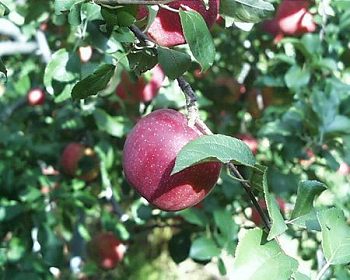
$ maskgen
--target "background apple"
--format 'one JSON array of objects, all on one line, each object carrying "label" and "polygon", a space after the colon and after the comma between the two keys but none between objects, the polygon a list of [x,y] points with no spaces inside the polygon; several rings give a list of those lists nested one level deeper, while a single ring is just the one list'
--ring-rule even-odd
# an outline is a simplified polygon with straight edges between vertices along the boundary
[{"label": "background apple", "polygon": [[236,137],[243,141],[250,149],[254,155],[257,153],[258,149],[258,142],[256,138],[249,134],[245,133],[244,134],[240,134],[236,135]]},{"label": "background apple", "polygon": [[65,173],[70,176],[79,178],[86,181],[91,181],[95,179],[99,174],[98,159],[94,151],[91,149],[80,143],[74,143],[74,142],[67,145],[64,150],[61,157],[61,165],[64,172]]},{"label": "background apple", "polygon": [[45,102],[46,97],[45,96],[45,92],[40,88],[34,88],[30,90],[27,95],[27,99],[28,103],[30,106],[34,106],[43,105]]},{"label": "background apple", "polygon": [[[257,226],[261,226],[262,224],[262,220],[258,212],[255,207],[252,207],[251,219]],[[285,203],[283,199],[279,197],[276,198],[276,199],[280,209],[283,215],[285,212]],[[267,211],[267,207],[266,202],[264,199],[259,199],[258,202],[263,211]]]},{"label": "background apple", "polygon": [[214,186],[219,176],[221,165],[218,163],[205,163],[194,166],[174,175],[169,176],[175,163],[176,156],[182,147],[190,141],[200,136],[202,134],[195,129],[188,126],[186,117],[175,110],[167,109],[161,109],[151,113],[139,121],[129,134],[126,140],[123,151],[123,166],[125,175],[128,182],[136,189],[139,194],[147,199],[150,203],[163,210],[171,211],[175,211],[187,208],[193,206],[201,201],[211,190]]},{"label": "background apple", "polygon": [[[184,44],[185,40],[182,29],[179,14],[164,8],[160,7],[155,19],[150,26],[148,30],[148,34],[157,44],[168,47]],[[194,10],[201,14],[209,27],[210,27],[216,22],[219,10],[220,0],[209,0],[208,5],[209,7],[207,11],[204,0],[179,0],[167,4],[170,8],[175,9],[179,9]],[[141,19],[147,17],[148,11],[145,6],[140,6],[139,12],[137,18]]]},{"label": "background apple", "polygon": [[122,99],[127,102],[133,103],[144,102],[148,102],[152,100],[158,93],[163,81],[165,77],[164,73],[162,69],[158,64],[152,69],[150,71],[150,78],[148,82],[144,76],[138,77],[136,81],[133,81],[127,72],[123,72],[121,77],[121,81],[116,89],[116,94]]},{"label": "background apple", "polygon": [[118,263],[122,261],[124,254],[126,250],[126,246],[120,241],[116,237],[112,232],[101,232],[92,239],[89,244],[89,254],[94,261],[103,269],[112,269],[116,267]]},{"label": "background apple", "polygon": [[78,52],[81,62],[85,63],[89,61],[90,61],[91,57],[92,57],[93,51],[92,47],[89,45],[87,46],[85,46],[79,47]]}]

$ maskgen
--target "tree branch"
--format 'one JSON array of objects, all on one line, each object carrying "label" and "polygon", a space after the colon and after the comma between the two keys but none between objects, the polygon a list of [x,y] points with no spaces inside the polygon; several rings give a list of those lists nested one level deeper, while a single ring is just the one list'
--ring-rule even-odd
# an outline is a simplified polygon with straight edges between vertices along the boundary
[{"label": "tree branch", "polygon": [[[186,98],[186,105],[188,112],[189,125],[195,125],[203,134],[208,135],[214,134],[207,126],[200,118],[199,113],[197,102],[197,98],[195,93],[189,83],[185,80],[183,76],[180,76],[177,81]],[[270,231],[270,221],[258,203],[255,197],[250,185],[238,171],[234,164],[230,163],[227,166],[230,172],[239,179],[241,184],[247,193],[254,206],[257,210],[266,228]],[[139,40],[144,42],[150,39],[136,26],[134,25],[129,28],[135,35]]]}]

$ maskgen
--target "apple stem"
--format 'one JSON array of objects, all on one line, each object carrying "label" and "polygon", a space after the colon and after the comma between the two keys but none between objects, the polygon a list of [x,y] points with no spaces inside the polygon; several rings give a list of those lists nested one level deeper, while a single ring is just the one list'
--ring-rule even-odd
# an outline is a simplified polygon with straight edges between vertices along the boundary
[{"label": "apple stem", "polygon": [[[190,84],[185,80],[183,76],[177,78],[178,85],[183,92],[185,96],[186,102],[186,106],[188,113],[188,125],[193,127],[196,126],[203,134],[208,135],[212,135],[213,133],[207,125],[200,119],[198,107],[197,102],[197,97]],[[256,209],[260,216],[268,232],[271,228],[270,221],[268,217],[264,212],[258,203],[256,198],[249,183],[244,178],[237,169],[234,164],[228,162],[227,166],[230,171],[236,178],[240,179],[241,184],[247,193],[253,205]],[[130,29],[140,41],[144,42],[151,41],[146,34],[144,34],[137,26],[133,25],[130,28]]]}]

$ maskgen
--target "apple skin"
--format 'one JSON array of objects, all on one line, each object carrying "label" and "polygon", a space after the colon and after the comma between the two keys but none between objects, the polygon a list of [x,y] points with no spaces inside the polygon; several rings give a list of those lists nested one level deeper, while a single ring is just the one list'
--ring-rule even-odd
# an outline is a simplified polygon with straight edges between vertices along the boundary
[{"label": "apple skin", "polygon": [[[64,150],[62,154],[60,163],[64,172],[68,175],[72,177],[77,177],[83,180],[88,182],[94,180],[99,174],[99,170],[96,156],[93,150],[80,143],[71,142],[67,145]],[[77,172],[79,168],[79,161],[86,157],[90,160],[95,162],[94,167],[88,170],[79,176],[77,176]]]},{"label": "apple skin", "polygon": [[134,187],[138,193],[152,204],[160,209],[167,211],[176,211],[191,207],[199,203],[213,188],[220,174],[221,164],[216,162],[202,163],[188,168],[176,174],[169,176],[174,166],[176,157],[182,147],[190,141],[201,136],[201,133],[197,130],[188,126],[186,117],[177,111],[169,109],[161,109],[153,112],[139,120],[127,137],[123,151],[123,167],[126,178],[130,185]]},{"label": "apple skin", "polygon": [[[182,29],[180,18],[179,14],[177,13],[160,7],[160,8],[153,22],[148,30],[148,36],[154,40],[158,44],[162,46],[168,47],[172,47],[178,45],[186,43]],[[172,8],[178,10],[181,8],[187,10],[194,10],[201,14],[209,28],[216,22],[219,10],[220,0],[209,0],[208,7],[209,5],[208,11],[203,0],[178,0],[172,2],[166,5]],[[137,18],[140,19],[147,17],[148,11],[145,6],[140,6]]]},{"label": "apple skin", "polygon": [[[262,220],[258,212],[254,206],[252,209],[251,219],[257,226],[261,226],[262,224]],[[285,203],[283,199],[278,197],[276,199],[280,209],[283,215],[285,212]],[[259,199],[258,202],[263,211],[267,211],[267,207],[266,202],[264,199]]]},{"label": "apple skin", "polygon": [[28,104],[31,106],[37,106],[42,105],[45,103],[46,95],[45,97],[45,92],[40,88],[33,88],[28,92],[27,97]]},{"label": "apple skin", "polygon": [[108,270],[110,269],[114,269],[123,259],[126,247],[122,242],[118,240],[112,232],[101,232],[92,239],[89,244],[89,252],[91,256],[101,268]]},{"label": "apple skin", "polygon": [[146,102],[150,102],[154,98],[156,97],[161,87],[162,83],[165,78],[165,75],[162,69],[158,64],[152,69],[150,70],[151,74],[151,78],[149,82],[146,82],[145,78],[142,76],[137,79],[137,81],[133,82],[127,72],[123,72],[121,77],[121,81],[116,89],[116,94],[123,100],[132,103]]},{"label": "apple skin", "polygon": [[274,38],[275,43],[279,42],[285,35],[296,36],[306,33],[313,33],[316,29],[316,23],[314,22],[312,14],[308,11],[309,3],[311,3],[307,0],[283,0],[278,7],[275,18],[270,20],[265,21],[262,26],[264,31],[265,31],[276,37]]}]

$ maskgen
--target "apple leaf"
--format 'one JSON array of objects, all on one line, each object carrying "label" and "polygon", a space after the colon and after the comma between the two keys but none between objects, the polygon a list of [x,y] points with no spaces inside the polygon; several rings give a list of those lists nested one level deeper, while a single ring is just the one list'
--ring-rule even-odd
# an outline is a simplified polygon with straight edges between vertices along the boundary
[{"label": "apple leaf", "polygon": [[267,208],[271,222],[271,227],[268,235],[267,240],[271,240],[284,232],[288,229],[281,213],[280,210],[279,206],[274,196],[269,192],[268,187],[267,181],[266,170],[263,176],[263,183],[264,197],[266,202]]},{"label": "apple leaf", "polygon": [[111,64],[104,64],[99,67],[95,72],[79,82],[73,87],[72,94],[72,99],[83,99],[88,97],[92,95],[96,95],[100,91],[101,91],[106,87],[113,75],[115,70],[115,66]]},{"label": "apple leaf", "polygon": [[220,254],[220,250],[217,246],[213,240],[206,237],[201,237],[193,241],[190,250],[190,257],[196,260],[209,260],[213,257],[215,257],[219,255]]},{"label": "apple leaf", "polygon": [[184,35],[187,42],[192,53],[194,57],[199,63],[204,71],[211,67],[214,61],[216,52],[213,40],[206,24],[202,16],[198,12],[194,11],[185,11],[180,9],[180,12],[179,12]]},{"label": "apple leaf", "polygon": [[185,71],[186,72],[189,67],[191,62],[191,58],[188,54],[178,51],[166,48],[160,47],[157,48],[158,54],[159,62],[163,69],[166,75],[171,79],[175,79],[182,75]]},{"label": "apple leaf", "polygon": [[262,20],[273,16],[274,8],[272,4],[268,2],[261,0],[220,0],[220,14],[230,17],[237,21],[244,22],[256,23],[262,21]]},{"label": "apple leaf", "polygon": [[68,15],[68,22],[73,26],[77,26],[81,24],[81,10],[82,4],[83,3],[79,2],[75,4],[70,8],[70,11]]},{"label": "apple leaf", "polygon": [[173,169],[172,174],[178,173],[186,168],[203,161],[219,161],[223,163],[227,163],[232,162],[239,165],[254,166],[255,162],[255,159],[249,147],[242,141],[236,138],[224,135],[216,134],[218,135],[204,135],[190,142],[183,147],[177,156],[174,168]]},{"label": "apple leaf", "polygon": [[125,117],[119,116],[113,117],[109,115],[104,111],[100,109],[96,109],[93,113],[96,123],[99,129],[106,132],[110,135],[117,137],[123,137],[130,129],[131,124],[126,122],[127,119],[123,118]]},{"label": "apple leaf", "polygon": [[289,279],[292,274],[298,269],[298,262],[284,253],[275,240],[267,242],[265,234],[261,229],[254,229],[246,232],[242,239],[239,242],[236,251],[236,256],[233,265],[233,270],[230,279],[251,280],[263,280],[267,279],[272,280]]},{"label": "apple leaf", "polygon": [[326,191],[326,186],[322,183],[318,181],[314,180],[308,180],[306,181],[301,181],[299,184],[297,194],[297,198],[293,212],[291,218],[294,219],[309,213],[313,208],[313,202],[316,196],[320,195],[325,189]]},{"label": "apple leaf", "polygon": [[178,233],[174,235],[173,235],[168,244],[168,247],[169,253],[174,262],[178,264],[179,263],[187,259],[189,255],[191,245],[190,232],[186,231],[182,231]]},{"label": "apple leaf", "polygon": [[317,218],[317,213],[315,210],[311,210],[309,213],[299,216],[287,222],[290,224],[292,224],[302,228],[307,228],[305,229],[312,230],[321,231],[321,228]]},{"label": "apple leaf", "polygon": [[228,241],[232,240],[235,236],[235,229],[237,228],[232,216],[230,212],[224,209],[216,209],[218,210],[214,210],[213,215],[214,220],[216,225],[220,231],[221,235],[224,236],[227,241]]},{"label": "apple leaf", "polygon": [[310,277],[309,277],[302,273],[298,271],[296,272],[292,275],[292,279],[295,280],[310,280]]},{"label": "apple leaf", "polygon": [[307,69],[302,69],[298,66],[297,65],[293,65],[288,71],[285,75],[285,81],[288,88],[292,88],[297,89],[295,88],[300,88],[307,85],[310,81],[311,75],[310,71]]},{"label": "apple leaf", "polygon": [[0,17],[8,15],[10,11],[8,7],[0,1]]},{"label": "apple leaf", "polygon": [[341,264],[345,264],[350,262],[350,228],[346,222],[343,211],[339,209],[335,208],[328,209],[318,212],[317,216],[321,226],[322,234],[322,245],[324,254],[327,262],[333,265]]},{"label": "apple leaf", "polygon": [[4,65],[2,60],[0,57],[0,83],[6,83],[7,79],[7,71],[5,65]]},{"label": "apple leaf", "polygon": [[205,227],[208,222],[208,220],[204,213],[198,209],[194,208],[189,208],[179,212],[179,215],[186,221],[192,224]]},{"label": "apple leaf", "polygon": [[62,14],[64,12],[69,12],[73,5],[83,2],[85,1],[83,0],[55,0],[54,4],[55,14],[58,15]]},{"label": "apple leaf", "polygon": [[78,78],[78,74],[74,72],[68,66],[70,60],[70,56],[66,49],[60,49],[52,55],[52,59],[47,65],[45,69],[44,80],[44,84],[46,89],[49,93],[53,93],[52,80],[56,80],[60,82],[71,82]]}]

